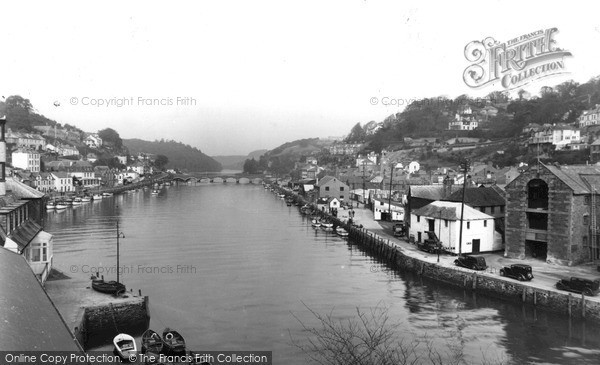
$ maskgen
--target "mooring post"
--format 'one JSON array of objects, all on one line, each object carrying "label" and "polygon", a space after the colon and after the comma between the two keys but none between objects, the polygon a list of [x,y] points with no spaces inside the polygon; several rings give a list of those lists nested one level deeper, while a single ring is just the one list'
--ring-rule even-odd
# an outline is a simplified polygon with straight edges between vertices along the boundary
[{"label": "mooring post", "polygon": [[535,307],[537,304],[537,293],[534,289],[533,294],[533,303]]},{"label": "mooring post", "polygon": [[572,297],[570,292],[568,295],[568,313],[570,319],[571,317],[571,305]]},{"label": "mooring post", "polygon": [[526,288],[527,287],[523,286],[522,295],[522,302],[525,303],[526,299]]},{"label": "mooring post", "polygon": [[585,318],[585,306],[586,308],[585,297],[583,293],[581,295],[582,311],[582,318]]},{"label": "mooring post", "polygon": [[477,286],[477,279],[478,277],[476,273],[474,273],[473,276],[473,284],[472,286],[473,290],[476,290]]}]

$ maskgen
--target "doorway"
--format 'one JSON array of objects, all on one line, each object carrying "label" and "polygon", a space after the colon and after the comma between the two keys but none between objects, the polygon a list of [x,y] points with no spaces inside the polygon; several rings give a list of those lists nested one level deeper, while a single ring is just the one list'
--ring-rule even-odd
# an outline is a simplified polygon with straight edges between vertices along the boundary
[{"label": "doorway", "polygon": [[546,261],[547,257],[547,242],[538,241],[532,240],[525,240],[525,256],[528,257],[535,258],[541,260]]},{"label": "doorway", "polygon": [[472,253],[479,253],[480,251],[480,239],[473,239],[472,242]]},{"label": "doorway", "polygon": [[435,220],[433,219],[428,219],[428,230],[432,232],[436,231],[435,230]]}]

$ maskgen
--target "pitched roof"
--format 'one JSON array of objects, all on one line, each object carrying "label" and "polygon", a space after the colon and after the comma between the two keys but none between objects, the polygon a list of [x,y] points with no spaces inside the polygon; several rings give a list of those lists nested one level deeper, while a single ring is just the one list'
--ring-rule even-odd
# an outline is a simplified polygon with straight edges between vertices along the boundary
[{"label": "pitched roof", "polygon": [[27,185],[20,182],[13,177],[11,177],[6,179],[6,188],[14,194],[20,198],[30,199],[31,198],[37,199],[38,198],[42,198],[45,194]]},{"label": "pitched roof", "polygon": [[591,193],[590,187],[595,190],[600,191],[600,166],[596,165],[566,165],[562,166],[546,165],[542,165],[558,178],[572,189],[574,194],[587,194]]},{"label": "pitched roof", "polygon": [[3,350],[18,351],[71,351],[82,353],[71,333],[29,266],[24,257],[0,247],[0,285],[2,289],[0,293],[0,323],[2,323],[2,331],[0,331],[0,345]]},{"label": "pitched roof", "polygon": [[[465,203],[473,207],[492,206],[504,206],[506,203],[504,197],[500,195],[498,191],[491,187],[479,187],[475,188],[469,188],[465,189]],[[445,201],[462,202],[462,190],[460,190],[451,194],[451,195],[444,199]]]},{"label": "pitched roof", "polygon": [[[444,199],[444,185],[411,185],[409,188],[411,197],[415,197],[420,198],[432,200],[434,201]],[[456,185],[451,185],[451,193],[462,189],[462,186]]]},{"label": "pitched roof", "polygon": [[[460,220],[461,210],[462,203],[445,201],[436,201],[413,211],[412,212],[413,215],[423,216],[433,218],[443,219],[455,221]],[[468,220],[466,221],[474,220],[493,219],[493,217],[469,206],[465,204],[464,209],[463,220]]]}]

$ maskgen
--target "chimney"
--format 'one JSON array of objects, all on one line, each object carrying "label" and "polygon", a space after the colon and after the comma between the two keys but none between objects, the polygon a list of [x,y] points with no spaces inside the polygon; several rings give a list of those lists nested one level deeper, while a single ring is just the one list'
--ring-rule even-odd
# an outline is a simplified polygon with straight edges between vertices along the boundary
[{"label": "chimney", "polygon": [[0,118],[0,196],[6,195],[5,169],[6,161],[6,143],[5,139],[6,117],[4,116]]}]

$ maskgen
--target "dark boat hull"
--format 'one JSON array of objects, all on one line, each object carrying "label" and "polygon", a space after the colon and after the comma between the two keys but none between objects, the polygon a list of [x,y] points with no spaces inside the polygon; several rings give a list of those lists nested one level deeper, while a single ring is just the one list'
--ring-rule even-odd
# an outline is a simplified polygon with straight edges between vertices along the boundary
[{"label": "dark boat hull", "polygon": [[163,334],[163,352],[167,354],[181,354],[186,352],[186,348],[185,341],[181,335],[176,331],[164,329]]},{"label": "dark boat hull", "polygon": [[154,331],[149,329],[143,333],[142,338],[142,345],[141,349],[142,353],[146,353],[159,354],[163,351],[163,342],[159,334]]},{"label": "dark boat hull", "polygon": [[97,291],[103,293],[116,295],[120,294],[125,293],[126,289],[124,284],[113,281],[106,282],[103,280],[92,280],[92,288]]}]

